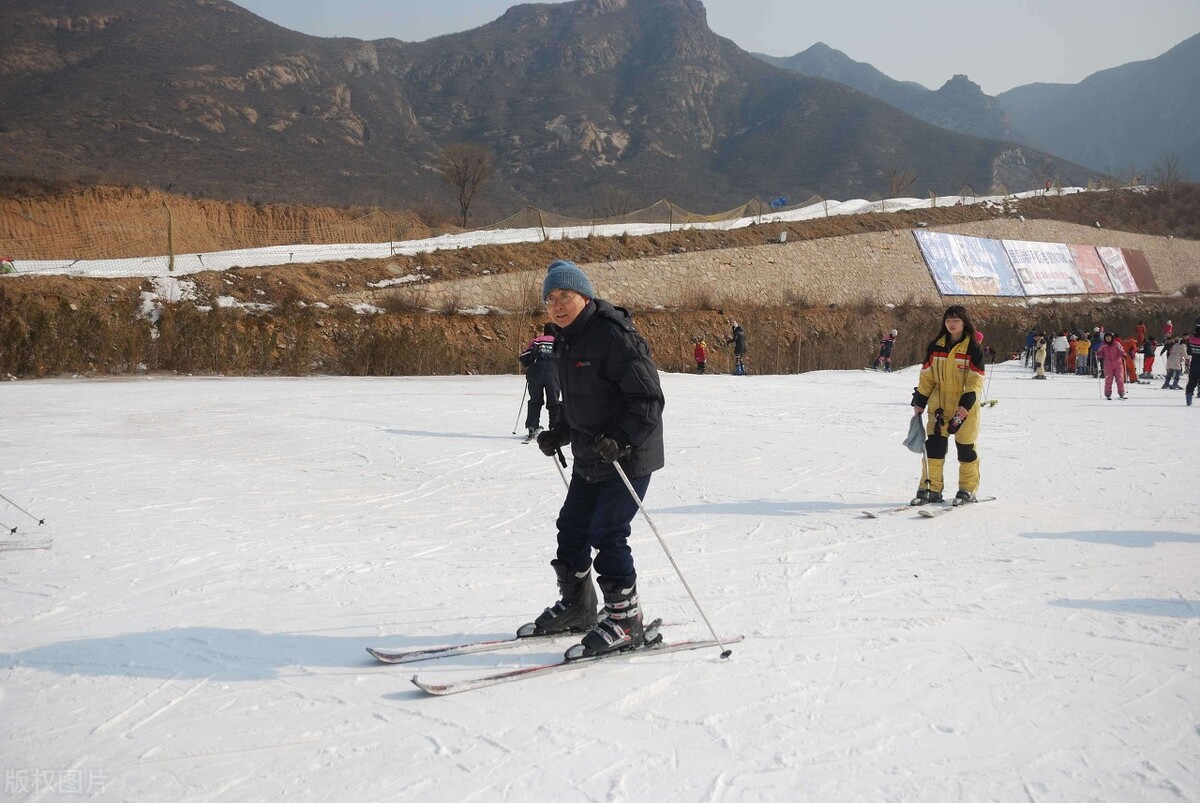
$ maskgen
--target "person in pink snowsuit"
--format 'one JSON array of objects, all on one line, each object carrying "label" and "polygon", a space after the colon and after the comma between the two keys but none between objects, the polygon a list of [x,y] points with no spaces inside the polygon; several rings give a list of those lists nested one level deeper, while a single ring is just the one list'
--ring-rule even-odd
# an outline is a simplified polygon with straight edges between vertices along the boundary
[{"label": "person in pink snowsuit", "polygon": [[1125,399],[1125,348],[1121,340],[1115,337],[1113,332],[1105,332],[1102,344],[1098,349],[1097,356],[1103,363],[1105,380],[1104,387],[1105,398],[1111,400],[1112,385],[1115,378],[1119,397]]}]

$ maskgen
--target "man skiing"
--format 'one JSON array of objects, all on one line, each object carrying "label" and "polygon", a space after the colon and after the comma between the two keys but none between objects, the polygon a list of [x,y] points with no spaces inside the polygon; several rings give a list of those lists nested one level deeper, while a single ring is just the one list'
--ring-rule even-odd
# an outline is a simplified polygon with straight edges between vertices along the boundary
[{"label": "man skiing", "polygon": [[525,424],[527,431],[526,442],[530,441],[542,430],[540,426],[541,410],[544,402],[549,418],[549,427],[553,428],[557,424],[560,410],[560,396],[553,350],[555,341],[552,324],[548,323],[543,326],[543,334],[531,340],[519,357],[520,364],[525,367],[529,398]]},{"label": "man skiing", "polygon": [[[588,277],[572,262],[558,259],[549,266],[541,291],[557,335],[555,350],[564,410],[558,422],[536,438],[540,449],[547,456],[561,456],[560,447],[570,444],[574,462],[568,491],[557,520],[557,553],[553,561],[561,598],[529,624],[519,629],[518,636],[564,632],[585,632],[579,646],[568,651],[569,657],[585,657],[640,647],[645,641],[632,552],[627,542],[638,505],[612,464],[619,463],[639,498],[644,497],[652,472],[664,466],[662,412],[665,401],[647,343],[634,327],[629,312],[598,298]],[[596,595],[592,583],[593,566],[604,600],[604,617],[597,622]]]}]

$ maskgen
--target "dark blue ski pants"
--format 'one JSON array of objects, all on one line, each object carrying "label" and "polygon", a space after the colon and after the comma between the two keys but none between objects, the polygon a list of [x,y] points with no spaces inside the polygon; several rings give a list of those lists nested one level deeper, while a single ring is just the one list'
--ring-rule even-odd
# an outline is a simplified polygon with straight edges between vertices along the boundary
[{"label": "dark blue ski pants", "polygon": [[[577,475],[572,475],[567,495],[557,520],[558,536],[557,558],[576,571],[581,571],[592,565],[598,577],[620,582],[624,585],[632,584],[636,577],[632,552],[627,543],[631,530],[631,521],[638,511],[637,505],[620,477],[592,483]],[[650,481],[650,475],[629,479],[639,498],[643,499]],[[592,549],[598,554],[592,560]]]}]

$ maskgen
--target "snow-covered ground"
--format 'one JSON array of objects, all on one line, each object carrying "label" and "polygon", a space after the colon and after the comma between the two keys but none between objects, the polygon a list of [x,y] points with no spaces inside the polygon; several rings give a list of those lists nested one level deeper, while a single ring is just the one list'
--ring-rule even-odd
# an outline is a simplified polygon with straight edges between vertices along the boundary
[{"label": "snow-covered ground", "polygon": [[[198,254],[176,254],[172,268],[168,255],[113,259],[77,260],[16,260],[17,273],[82,275],[98,277],[153,276],[184,275],[203,271],[309,263],[334,260],[375,259],[484,245],[538,242],[548,237],[555,240],[585,238],[590,236],[647,235],[681,228],[680,224],[622,223],[618,224],[565,227],[510,229],[484,229],[417,240],[378,243],[324,244],[296,244]],[[899,198],[873,202],[860,199],[844,201],[828,200],[782,211],[725,221],[685,224],[682,228],[728,230],[756,224],[808,220],[830,216],[873,213],[929,208],[930,199]],[[943,207],[965,204],[1002,205],[1005,201],[1044,195],[1040,190],[1002,196],[942,196],[935,199],[936,206]],[[1086,191],[1081,187],[1055,189],[1054,193],[1063,195]]]},{"label": "snow-covered ground", "polygon": [[[48,522],[42,529],[7,502],[0,516],[22,539],[54,535],[50,550],[0,552],[0,763],[6,800],[54,800],[79,792],[107,800],[949,801],[1176,801],[1200,799],[1200,502],[1195,485],[1200,410],[1157,384],[1131,387],[1129,401],[1104,401],[1094,380],[1062,376],[1038,383],[1012,363],[995,366],[980,444],[984,488],[1000,499],[927,520],[906,512],[871,521],[859,513],[903,504],[916,490],[919,458],[902,448],[915,373],[820,372],[788,377],[664,375],[668,466],[653,477],[646,506],[719,632],[747,636],[723,662],[715,650],[643,657],[444,698],[424,697],[408,677],[459,678],[555,657],[565,643],[393,668],[372,662],[365,646],[418,647],[507,634],[556,598],[550,561],[562,484],[550,460],[511,435],[523,387],[520,377],[366,378],[158,378],[32,381],[3,384],[1,494]],[[707,632],[658,543],[640,518],[633,534],[646,612],[672,622],[667,638],[703,637]]]}]

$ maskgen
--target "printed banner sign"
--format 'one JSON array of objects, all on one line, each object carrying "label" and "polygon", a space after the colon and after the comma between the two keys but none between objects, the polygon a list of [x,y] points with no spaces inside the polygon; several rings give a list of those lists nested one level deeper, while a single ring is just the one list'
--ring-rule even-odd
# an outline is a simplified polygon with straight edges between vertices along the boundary
[{"label": "printed banner sign", "polygon": [[1121,248],[1122,255],[1138,289],[1138,292],[1159,292],[1160,289],[1151,271],[1148,260],[1144,252],[1136,249]]},{"label": "printed banner sign", "polygon": [[1002,243],[996,240],[943,233],[918,228],[914,232],[921,252],[942,295],[1024,296],[1021,284],[1011,266]]},{"label": "printed banner sign", "polygon": [[1114,247],[1101,246],[1096,249],[1099,256],[1104,264],[1115,293],[1134,293],[1138,292],[1137,284],[1128,267],[1121,249]]},{"label": "printed banner sign", "polygon": [[1035,296],[1046,295],[1066,295],[1087,293],[1086,287],[1075,266],[1071,252],[1066,245],[1059,243],[1046,243],[1025,241],[1003,240],[1005,251],[1027,295]]},{"label": "printed banner sign", "polygon": [[1158,286],[1143,251],[1113,247],[979,238],[915,228],[913,234],[941,295],[992,296],[1034,296],[1158,292]]},{"label": "printed banner sign", "polygon": [[1086,288],[1086,292],[1097,294],[1110,294],[1114,292],[1105,267],[1098,254],[1095,247],[1076,244],[1071,244],[1067,246],[1071,253],[1074,264]]}]

